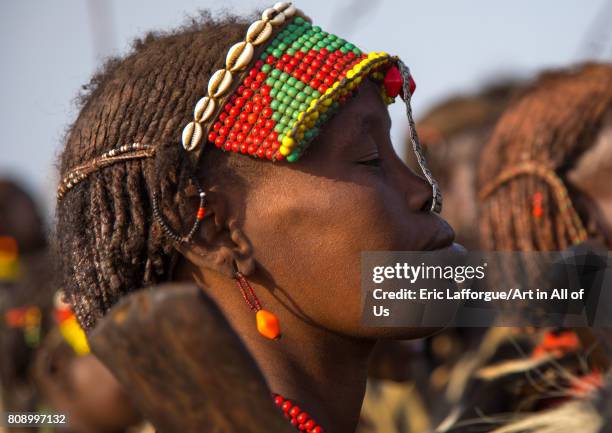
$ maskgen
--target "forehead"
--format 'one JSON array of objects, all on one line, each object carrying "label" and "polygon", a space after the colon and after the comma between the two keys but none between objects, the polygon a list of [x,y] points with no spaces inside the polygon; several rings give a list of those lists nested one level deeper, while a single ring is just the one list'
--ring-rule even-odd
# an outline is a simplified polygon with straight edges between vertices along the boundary
[{"label": "forehead", "polygon": [[355,123],[364,120],[368,120],[388,118],[388,112],[387,107],[383,100],[381,93],[380,85],[369,80],[365,80],[356,93],[339,111],[336,117],[347,120],[351,119]]},{"label": "forehead", "polygon": [[311,145],[307,154],[316,159],[322,158],[327,159],[331,156],[340,154],[345,155],[347,149],[352,153],[358,154],[363,153],[365,147],[372,146],[373,141],[364,139],[369,135],[388,134],[390,123],[389,113],[381,95],[380,86],[366,79],[359,88],[357,92],[340,108],[336,115],[325,124],[319,135]]}]

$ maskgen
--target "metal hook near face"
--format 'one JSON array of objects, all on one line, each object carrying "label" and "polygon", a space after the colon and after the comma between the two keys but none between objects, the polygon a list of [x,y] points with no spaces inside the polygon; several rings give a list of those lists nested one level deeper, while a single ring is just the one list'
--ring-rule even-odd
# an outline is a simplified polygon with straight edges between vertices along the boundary
[{"label": "metal hook near face", "polygon": [[442,208],[442,196],[437,182],[428,167],[426,161],[417,133],[410,103],[411,98],[410,85],[410,78],[411,76],[409,68],[398,58],[397,62],[403,81],[403,93],[402,97],[406,106],[406,111],[409,125],[411,142],[415,156],[423,174],[432,188],[432,204],[430,210],[436,213],[440,213]]}]

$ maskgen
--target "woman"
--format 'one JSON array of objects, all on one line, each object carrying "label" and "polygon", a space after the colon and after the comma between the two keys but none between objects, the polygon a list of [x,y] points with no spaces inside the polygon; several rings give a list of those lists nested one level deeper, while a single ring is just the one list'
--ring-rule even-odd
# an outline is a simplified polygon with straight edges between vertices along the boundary
[{"label": "woman", "polygon": [[[425,329],[373,329],[360,326],[360,253],[369,250],[430,250],[450,247],[454,236],[449,226],[436,214],[441,203],[435,182],[421,160],[426,181],[407,168],[394,152],[389,135],[390,122],[385,104],[401,93],[408,103],[414,87],[405,65],[384,53],[364,54],[353,45],[310,24],[309,19],[289,3],[278,3],[250,25],[234,17],[216,21],[206,15],[201,22],[166,35],[149,35],[124,59],[112,61],[91,83],[80,114],[68,134],[61,160],[57,234],[63,260],[67,296],[85,330],[90,330],[121,297],[137,289],[168,281],[193,281],[214,300],[256,360],[277,400],[294,423],[312,431],[352,432],[355,428],[364,391],[368,357],[377,337],[417,338],[432,331]],[[309,415],[291,408],[297,402]]]},{"label": "woman", "polygon": [[[53,299],[55,277],[53,261],[49,254],[44,221],[32,197],[13,181],[0,178],[0,344],[2,357],[0,364],[1,401],[3,412],[46,412],[53,410],[66,415],[70,420],[70,432],[102,433],[107,432],[125,432],[129,426],[139,422],[138,415],[109,371],[92,355],[78,356],[63,335],[74,335],[76,324],[71,327],[64,327],[62,334],[55,319],[58,315]],[[7,426],[8,432],[39,431],[37,427]]]}]

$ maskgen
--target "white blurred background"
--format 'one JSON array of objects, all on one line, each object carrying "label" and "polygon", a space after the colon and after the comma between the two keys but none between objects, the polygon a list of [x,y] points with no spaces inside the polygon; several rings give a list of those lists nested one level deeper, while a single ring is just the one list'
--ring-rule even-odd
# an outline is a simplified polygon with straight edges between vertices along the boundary
[{"label": "white blurred background", "polygon": [[[545,68],[562,67],[587,59],[612,60],[612,0],[525,0],[503,1],[480,0],[414,1],[386,0],[304,0],[294,2],[323,28],[347,39],[366,51],[382,50],[397,54],[410,66],[418,87],[413,100],[414,110],[417,118],[435,103],[455,94],[475,91],[490,82],[506,78],[529,78]],[[56,182],[55,163],[65,131],[77,114],[73,101],[80,88],[108,56],[121,55],[129,49],[132,40],[151,30],[171,29],[183,23],[187,17],[206,7],[217,13],[224,10],[241,14],[248,14],[271,5],[275,1],[227,0],[222,1],[197,0],[1,0],[0,8],[0,176],[9,176],[23,184],[39,201],[48,216],[52,215]],[[405,128],[402,107],[398,104],[392,107],[393,137],[396,144],[402,141]]]}]

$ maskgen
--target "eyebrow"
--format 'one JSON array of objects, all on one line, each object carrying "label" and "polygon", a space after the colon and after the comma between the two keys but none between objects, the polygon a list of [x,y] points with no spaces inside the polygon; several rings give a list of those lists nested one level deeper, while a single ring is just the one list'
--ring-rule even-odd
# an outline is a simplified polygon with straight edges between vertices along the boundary
[{"label": "eyebrow", "polygon": [[357,115],[357,122],[359,122],[359,131],[361,132],[365,131],[367,126],[374,124],[384,124],[385,122],[377,112],[369,110],[365,113],[361,112]]}]

